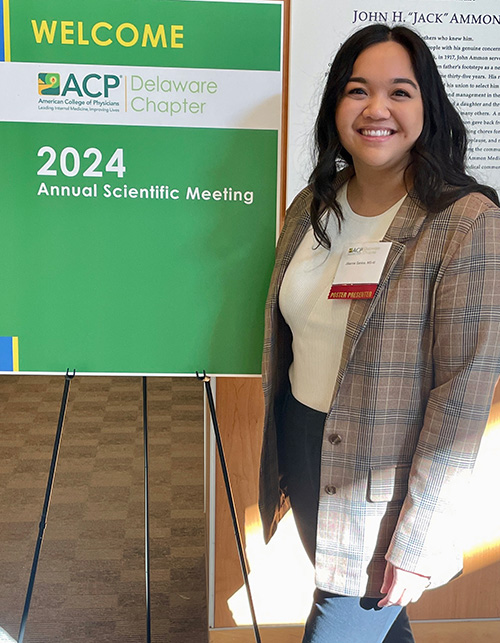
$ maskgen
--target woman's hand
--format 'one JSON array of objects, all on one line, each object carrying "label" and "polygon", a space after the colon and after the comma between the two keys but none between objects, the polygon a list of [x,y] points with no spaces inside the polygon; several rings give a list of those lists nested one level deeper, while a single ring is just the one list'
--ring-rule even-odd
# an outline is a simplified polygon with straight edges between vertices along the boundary
[{"label": "woman's hand", "polygon": [[387,595],[379,601],[378,606],[383,607],[393,605],[398,605],[405,606],[412,602],[416,602],[420,597],[429,584],[430,578],[398,568],[387,562],[384,575],[384,580],[380,592]]}]

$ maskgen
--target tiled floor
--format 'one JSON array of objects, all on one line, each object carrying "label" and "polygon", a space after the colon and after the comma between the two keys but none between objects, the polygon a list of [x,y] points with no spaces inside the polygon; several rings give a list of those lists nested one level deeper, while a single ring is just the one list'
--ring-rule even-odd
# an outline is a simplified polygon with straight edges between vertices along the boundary
[{"label": "tiled floor", "polygon": [[[139,643],[145,640],[144,524],[144,481],[141,378],[76,377],[71,384],[69,403],[49,517],[24,643]],[[148,378],[149,411],[152,643],[204,643],[208,638],[206,625],[203,444],[203,386],[193,378]],[[63,378],[46,376],[1,376],[0,381],[0,642],[7,632],[16,640],[38,529],[63,388]]]}]

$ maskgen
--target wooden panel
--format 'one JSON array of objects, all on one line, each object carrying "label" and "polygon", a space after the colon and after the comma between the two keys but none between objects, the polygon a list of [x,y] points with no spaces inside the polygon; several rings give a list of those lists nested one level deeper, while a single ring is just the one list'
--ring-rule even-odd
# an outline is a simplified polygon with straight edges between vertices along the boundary
[{"label": "wooden panel", "polygon": [[[490,643],[498,643],[500,639],[500,621],[495,621],[465,622],[425,623],[411,623],[416,643],[469,643],[473,642]],[[263,643],[301,643],[303,631],[302,627],[265,627],[260,629]],[[210,632],[210,643],[254,643],[255,639],[252,629],[247,628],[237,628]]]},{"label": "wooden panel", "polygon": [[469,643],[473,642],[490,643],[497,643],[500,639],[500,621],[475,621],[464,622],[426,623],[412,623],[412,628],[414,632],[416,643]]},{"label": "wooden panel", "polygon": [[289,77],[289,69],[290,59],[289,55],[291,12],[290,7],[290,0],[283,0],[284,11],[283,12],[283,74],[282,99],[281,144],[280,198],[280,229],[284,222],[286,206],[287,166],[287,161],[288,115]]},{"label": "wooden panel", "polygon": [[[256,505],[258,497],[258,482],[257,477],[260,452],[263,417],[263,398],[260,378],[218,378],[217,383],[217,415],[229,471],[243,539],[245,539],[245,508]],[[235,624],[226,602],[243,584],[232,524],[223,481],[219,466],[217,466],[216,492],[215,599],[215,627],[231,626]]]},{"label": "wooden panel", "polygon": [[[418,620],[468,618],[485,618],[500,617],[500,594],[498,581],[500,574],[500,562],[483,568],[479,567],[473,573],[468,573],[468,568],[473,565],[477,565],[482,557],[481,553],[467,558],[465,564],[465,574],[460,578],[443,587],[424,593],[419,602],[409,607],[410,618]],[[500,547],[496,546],[496,555],[500,558]]]},{"label": "wooden panel", "polygon": [[[299,643],[302,641],[303,627],[281,627],[264,627],[259,629],[263,643]],[[224,630],[211,630],[209,639],[210,643],[255,643],[255,638],[253,629],[247,628],[231,628]]]}]

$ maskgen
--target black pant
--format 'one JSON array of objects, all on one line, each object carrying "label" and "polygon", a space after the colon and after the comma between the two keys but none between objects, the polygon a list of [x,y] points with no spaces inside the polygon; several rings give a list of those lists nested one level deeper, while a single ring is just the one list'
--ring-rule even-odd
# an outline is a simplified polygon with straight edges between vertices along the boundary
[{"label": "black pant", "polygon": [[[314,565],[315,558],[317,519],[320,482],[320,469],[322,441],[326,414],[310,408],[299,402],[289,393],[284,403],[279,424],[279,447],[281,468],[284,474],[284,483],[287,487],[299,535],[307,554]],[[384,638],[384,643],[410,643],[414,641],[405,608],[403,608]],[[365,598],[361,600],[370,603],[366,608],[374,610],[379,598]],[[309,629],[315,617],[316,606],[314,606],[308,621]],[[327,599],[334,596],[317,589]]]}]

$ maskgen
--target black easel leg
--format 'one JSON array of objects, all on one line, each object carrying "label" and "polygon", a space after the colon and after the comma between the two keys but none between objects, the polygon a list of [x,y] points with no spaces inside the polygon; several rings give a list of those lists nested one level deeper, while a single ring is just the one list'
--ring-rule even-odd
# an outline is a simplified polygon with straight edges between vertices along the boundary
[{"label": "black easel leg", "polygon": [[150,600],[151,596],[150,591],[150,544],[149,521],[149,483],[148,460],[148,422],[147,399],[147,378],[143,376],[143,422],[144,444],[144,469],[145,473],[144,478],[145,500],[145,570],[146,592],[147,639],[147,643],[151,643],[151,607]]},{"label": "black easel leg", "polygon": [[251,591],[248,576],[248,565],[242,543],[241,535],[238,523],[234,501],[224,452],[219,428],[216,413],[210,382],[210,378],[204,370],[203,375],[196,374],[198,379],[204,382],[208,400],[218,451],[220,463],[225,485],[237,546],[239,558],[247,594],[252,620],[256,643],[261,643],[261,638],[257,623]]},{"label": "black easel leg", "polygon": [[34,555],[31,571],[18,638],[18,643],[23,642],[26,625],[28,617],[38,564],[40,554],[47,522],[47,518],[53,487],[60,447],[69,393],[70,383],[75,375],[75,370],[70,376],[68,368],[66,373],[63,393],[57,429],[54,444],[52,458],[46,490],[45,498],[39,525],[39,532]]}]

